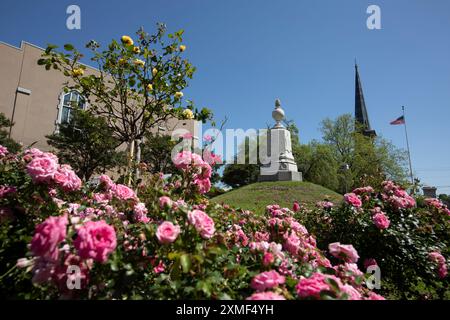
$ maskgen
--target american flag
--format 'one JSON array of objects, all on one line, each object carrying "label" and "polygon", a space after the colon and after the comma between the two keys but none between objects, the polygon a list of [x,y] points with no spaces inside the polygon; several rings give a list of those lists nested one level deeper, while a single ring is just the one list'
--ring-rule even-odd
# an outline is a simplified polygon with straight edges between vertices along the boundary
[{"label": "american flag", "polygon": [[390,122],[391,125],[396,125],[405,124],[405,119],[403,115],[399,117],[395,120]]}]

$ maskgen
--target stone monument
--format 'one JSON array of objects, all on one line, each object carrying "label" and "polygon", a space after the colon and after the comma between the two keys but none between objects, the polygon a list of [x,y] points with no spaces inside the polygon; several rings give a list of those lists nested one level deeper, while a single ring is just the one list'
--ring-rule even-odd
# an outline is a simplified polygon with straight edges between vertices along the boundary
[{"label": "stone monument", "polygon": [[267,152],[268,158],[265,165],[262,165],[260,169],[259,181],[302,181],[302,174],[298,170],[294,157],[292,153],[291,138],[290,132],[283,126],[282,121],[285,117],[284,111],[281,107],[281,103],[278,98],[275,102],[275,108],[272,113],[272,116],[276,123],[267,133]]}]

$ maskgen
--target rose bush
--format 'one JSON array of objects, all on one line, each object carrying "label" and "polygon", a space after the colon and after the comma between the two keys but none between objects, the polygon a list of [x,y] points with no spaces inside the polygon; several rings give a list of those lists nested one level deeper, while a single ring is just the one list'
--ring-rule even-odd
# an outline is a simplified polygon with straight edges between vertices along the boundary
[{"label": "rose bush", "polygon": [[378,265],[381,271],[381,293],[390,298],[419,299],[450,298],[449,281],[447,274],[447,259],[450,253],[449,245],[450,239],[449,209],[438,199],[424,199],[420,196],[415,199],[402,188],[391,181],[386,181],[376,188],[370,186],[356,189],[344,196],[344,202],[340,205],[326,207],[319,203],[317,209],[311,210],[302,207],[296,216],[311,232],[318,235],[318,247],[325,250],[329,247],[330,252],[335,258],[342,254],[352,257],[351,250],[342,250],[342,245],[338,246],[339,242],[351,245],[360,254],[359,265],[363,270],[372,265]]},{"label": "rose bush", "polygon": [[[200,156],[190,153],[182,153],[177,157],[180,174],[165,180],[162,175],[150,175],[134,190],[126,186],[117,184],[105,174],[82,185],[68,167],[60,164],[54,155],[33,149],[19,154],[12,154],[5,151],[0,159],[1,221],[1,293],[7,298],[72,299],[248,299],[382,299],[366,287],[363,273],[354,262],[359,259],[356,250],[345,245],[340,245],[345,259],[335,258],[330,254],[317,248],[316,239],[295,217],[294,211],[274,205],[268,206],[265,214],[260,216],[248,211],[210,203],[202,194],[205,189],[198,184],[207,185],[212,169]],[[61,171],[70,182],[56,175]],[[432,258],[442,267],[442,258]],[[78,281],[79,289],[72,287]],[[303,211],[299,205],[297,214]]]}]

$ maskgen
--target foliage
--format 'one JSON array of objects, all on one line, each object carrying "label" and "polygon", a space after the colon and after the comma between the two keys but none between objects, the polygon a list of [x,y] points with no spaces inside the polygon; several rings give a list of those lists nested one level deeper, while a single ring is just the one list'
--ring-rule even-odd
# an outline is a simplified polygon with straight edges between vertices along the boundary
[{"label": "foliage", "polygon": [[151,173],[158,173],[163,172],[166,174],[172,174],[176,172],[176,168],[172,161],[171,154],[172,149],[176,146],[177,142],[176,141],[172,141],[170,136],[166,135],[162,135],[151,133],[146,133],[144,141],[141,146],[141,161],[147,165],[147,171]]},{"label": "foliage", "polygon": [[4,114],[0,112],[0,145],[7,147],[10,152],[15,152],[19,151],[21,147],[20,144],[19,144],[9,137],[9,131],[13,124]]},{"label": "foliage", "polygon": [[224,169],[222,176],[222,182],[229,186],[233,188],[237,188],[256,182],[258,178],[260,171],[260,163],[258,158],[256,163],[250,163],[250,154],[257,154],[257,150],[258,139],[262,139],[260,136],[259,138],[253,137],[246,137],[243,143],[239,146],[237,154],[234,159],[233,163],[227,164]]},{"label": "foliage", "polygon": [[120,146],[120,141],[113,136],[112,130],[108,127],[104,118],[92,115],[88,112],[76,108],[73,109],[70,123],[60,124],[58,128],[58,132],[47,136],[47,143],[51,146],[57,149],[57,156],[64,162],[69,164],[76,170],[77,174],[86,181],[94,174],[103,173],[112,168],[125,164],[125,154],[115,150]]}]

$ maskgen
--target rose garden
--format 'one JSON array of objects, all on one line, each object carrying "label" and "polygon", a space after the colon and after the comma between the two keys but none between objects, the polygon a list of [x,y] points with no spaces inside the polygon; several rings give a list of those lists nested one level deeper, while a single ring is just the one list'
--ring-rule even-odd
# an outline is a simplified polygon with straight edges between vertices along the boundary
[{"label": "rose garden", "polygon": [[166,36],[164,27],[160,26],[154,35],[139,30],[136,37],[125,36],[113,41],[101,52],[101,45],[92,41],[87,45],[102,75],[88,75],[80,61],[84,56],[71,45],[66,45],[64,53],[49,45],[39,64],[46,68],[58,70],[68,77],[67,88],[79,90],[91,103],[85,117],[98,117],[118,145],[127,146],[120,170],[114,169],[115,164],[88,173],[67,162],[71,157],[64,153],[42,151],[32,146],[11,147],[0,145],[0,284],[3,297],[19,299],[202,299],[277,300],[310,299],[375,300],[394,299],[450,299],[448,270],[450,209],[438,199],[424,197],[414,192],[414,187],[385,175],[355,180],[351,189],[340,193],[340,200],[330,200],[325,196],[313,203],[303,203],[301,194],[286,207],[277,203],[265,204],[265,210],[251,210],[221,201],[214,201],[215,181],[222,159],[209,150],[207,141],[205,151],[181,150],[175,153],[169,172],[150,170],[152,164],[141,161],[137,141],[145,138],[149,131],[170,117],[211,121],[213,116],[208,109],[197,109],[191,101],[184,100],[183,91],[195,68],[181,56],[188,48],[182,41],[182,31]]}]

